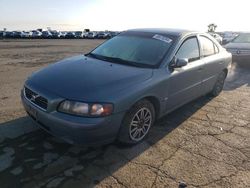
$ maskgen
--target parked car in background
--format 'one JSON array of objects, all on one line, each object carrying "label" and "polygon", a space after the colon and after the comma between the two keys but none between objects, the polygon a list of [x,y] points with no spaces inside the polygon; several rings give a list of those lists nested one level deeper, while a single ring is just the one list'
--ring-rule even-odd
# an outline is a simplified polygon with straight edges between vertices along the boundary
[{"label": "parked car in background", "polygon": [[52,37],[52,35],[50,31],[42,31],[42,38],[47,39],[51,39]]},{"label": "parked car in background", "polygon": [[224,32],[223,37],[222,44],[224,45],[232,41],[238,34],[237,33],[229,32]]},{"label": "parked car in background", "polygon": [[61,38],[65,38],[65,37],[67,33],[68,32],[62,31],[60,37]]},{"label": "parked car in background", "polygon": [[88,32],[87,36],[85,37],[89,39],[93,39],[97,38],[97,32]]},{"label": "parked car in background", "polygon": [[103,39],[104,37],[104,32],[97,32],[97,38],[99,39]]},{"label": "parked car in background", "polygon": [[83,38],[87,38],[88,32],[84,31],[83,34]]},{"label": "parked car in background", "polygon": [[32,37],[32,32],[28,31],[23,31],[21,34],[21,38],[27,38],[25,39],[30,38]]},{"label": "parked car in background", "polygon": [[0,31],[0,38],[3,38],[4,36],[4,31]]},{"label": "parked car in background", "polygon": [[67,35],[66,33],[65,38],[69,39],[73,39],[76,38],[75,33],[73,32],[67,32]]},{"label": "parked car in background", "polygon": [[83,33],[83,31],[76,31],[75,34],[75,38],[81,39],[84,38]]},{"label": "parked car in background", "polygon": [[145,138],[156,120],[179,107],[201,96],[208,94],[215,96],[219,95],[223,88],[224,82],[228,72],[228,67],[232,60],[230,55],[210,34],[181,30],[159,29],[139,29],[126,31],[105,42],[86,55],[81,55],[60,61],[32,74],[26,81],[21,93],[21,97],[25,110],[44,130],[72,144],[97,145],[103,145],[118,140],[123,143],[132,144],[138,143]]},{"label": "parked car in background", "polygon": [[97,37],[99,39],[105,39],[110,38],[110,33],[108,32],[98,32]]},{"label": "parked car in background", "polygon": [[241,63],[246,63],[250,64],[250,33],[241,33],[229,43],[225,45],[225,47],[231,54],[232,52],[233,60],[233,61]]},{"label": "parked car in background", "polygon": [[212,32],[208,33],[215,38],[221,45],[222,43],[223,38],[218,34],[216,33],[210,33]]},{"label": "parked car in background", "polygon": [[14,32],[10,31],[6,31],[5,33],[5,37],[8,38],[13,38],[14,34]]},{"label": "parked car in background", "polygon": [[120,32],[115,32],[111,31],[110,33],[109,31],[109,37],[112,38],[118,35],[119,33]]},{"label": "parked car in background", "polygon": [[50,32],[52,36],[50,36],[54,39],[58,39],[61,38],[61,32],[60,31],[52,30]]},{"label": "parked car in background", "polygon": [[21,38],[22,34],[22,32],[20,31],[14,31],[13,34],[13,38]]},{"label": "parked car in background", "polygon": [[32,38],[36,38],[35,39],[43,37],[42,36],[42,32],[35,30],[33,30],[32,33]]}]

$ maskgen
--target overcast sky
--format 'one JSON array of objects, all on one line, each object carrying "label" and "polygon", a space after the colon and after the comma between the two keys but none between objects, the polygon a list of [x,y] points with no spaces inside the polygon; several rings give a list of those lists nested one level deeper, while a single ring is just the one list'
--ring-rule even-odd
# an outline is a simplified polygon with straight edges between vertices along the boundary
[{"label": "overcast sky", "polygon": [[249,0],[239,0],[235,1],[223,0],[38,0],[0,0],[0,30],[6,27],[10,30],[25,30],[51,27],[52,29],[65,30],[82,30],[89,27],[92,30],[124,30],[132,28],[147,28],[149,27],[180,28],[205,31],[209,23],[216,23],[218,26],[218,31],[230,30],[239,31],[250,31],[249,17],[249,10],[250,4]]}]

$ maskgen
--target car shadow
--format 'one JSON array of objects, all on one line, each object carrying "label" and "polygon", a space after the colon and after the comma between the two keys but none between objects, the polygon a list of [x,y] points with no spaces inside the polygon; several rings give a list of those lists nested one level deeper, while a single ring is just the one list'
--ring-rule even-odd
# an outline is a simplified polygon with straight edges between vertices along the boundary
[{"label": "car shadow", "polygon": [[246,62],[236,63],[237,62],[233,63],[232,64],[229,70],[226,81],[224,88],[224,90],[228,91],[236,89],[242,86],[245,86],[250,87],[250,63]]},{"label": "car shadow", "polygon": [[[151,130],[149,136],[142,142],[133,146],[128,146],[116,143],[94,148],[89,148],[77,146],[69,145],[39,129],[38,130],[13,139],[10,138],[0,141],[0,177],[1,187],[44,187],[53,185],[69,187],[70,186],[76,186],[78,182],[81,187],[94,187],[106,178],[111,176],[117,171],[145,152],[150,149],[177,128],[201,108],[208,103],[211,99],[207,97],[202,97],[165,116],[156,122],[155,126]],[[28,117],[17,119],[6,123],[18,127],[22,123],[36,123]]]}]

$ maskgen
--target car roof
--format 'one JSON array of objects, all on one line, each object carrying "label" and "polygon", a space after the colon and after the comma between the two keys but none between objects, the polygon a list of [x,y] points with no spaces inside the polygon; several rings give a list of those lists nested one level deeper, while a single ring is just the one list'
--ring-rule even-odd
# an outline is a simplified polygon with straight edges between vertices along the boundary
[{"label": "car roof", "polygon": [[196,33],[200,33],[196,31],[194,31],[182,29],[165,28],[143,28],[141,29],[133,29],[127,30],[128,32],[132,31],[133,32],[143,32],[152,33],[169,35],[180,36],[188,34]]}]

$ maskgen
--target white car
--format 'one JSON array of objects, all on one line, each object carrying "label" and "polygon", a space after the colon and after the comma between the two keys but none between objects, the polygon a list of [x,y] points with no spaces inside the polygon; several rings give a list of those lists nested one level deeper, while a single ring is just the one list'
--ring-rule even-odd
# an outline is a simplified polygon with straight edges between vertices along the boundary
[{"label": "white car", "polygon": [[32,37],[32,32],[28,31],[23,31],[21,34],[21,38],[28,38]]},{"label": "white car", "polygon": [[89,39],[93,39],[97,38],[97,33],[95,32],[88,32],[87,37]]},{"label": "white car", "polygon": [[32,32],[32,38],[41,38],[42,37],[42,33],[40,31],[34,30]]},{"label": "white car", "polygon": [[65,38],[65,37],[67,33],[66,31],[62,31],[60,37],[61,38]]}]

